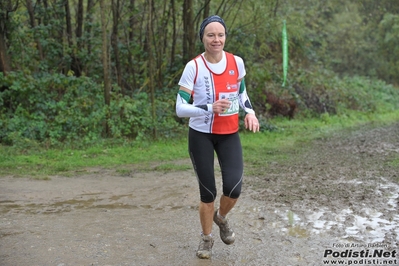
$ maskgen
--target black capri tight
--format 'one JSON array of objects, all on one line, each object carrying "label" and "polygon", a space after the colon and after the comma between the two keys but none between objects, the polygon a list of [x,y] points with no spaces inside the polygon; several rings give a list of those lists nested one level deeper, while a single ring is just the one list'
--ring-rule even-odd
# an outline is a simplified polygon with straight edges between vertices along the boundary
[{"label": "black capri tight", "polygon": [[189,133],[188,144],[190,156],[198,179],[201,201],[205,203],[211,203],[216,199],[217,191],[215,182],[214,165],[214,152],[216,152],[221,170],[223,185],[223,194],[228,197],[235,199],[240,196],[243,176],[243,162],[242,149],[238,133],[223,135],[211,134],[199,132],[190,128]]}]

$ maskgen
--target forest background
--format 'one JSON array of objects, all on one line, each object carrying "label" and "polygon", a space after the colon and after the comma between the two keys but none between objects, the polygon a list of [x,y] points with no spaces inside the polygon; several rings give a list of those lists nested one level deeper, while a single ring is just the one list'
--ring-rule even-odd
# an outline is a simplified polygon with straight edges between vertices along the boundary
[{"label": "forest background", "polygon": [[[261,131],[273,131],[273,119],[284,116],[294,120],[311,118],[324,119],[347,116],[353,113],[390,113],[399,108],[399,4],[394,0],[194,0],[0,0],[0,144],[23,149],[38,145],[49,147],[90,145],[106,138],[119,142],[177,138],[187,130],[187,120],[176,117],[174,108],[179,79],[186,62],[204,50],[198,36],[198,28],[203,18],[213,14],[219,14],[226,22],[228,34],[225,50],[240,56],[244,59],[247,71],[246,82],[250,97],[262,125]],[[287,85],[283,87],[282,33],[283,21],[286,21],[289,47],[289,65]]]}]

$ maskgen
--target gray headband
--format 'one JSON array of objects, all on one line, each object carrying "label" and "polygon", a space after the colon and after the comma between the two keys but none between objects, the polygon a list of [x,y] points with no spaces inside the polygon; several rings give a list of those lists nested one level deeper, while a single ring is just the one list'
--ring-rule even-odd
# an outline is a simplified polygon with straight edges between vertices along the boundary
[{"label": "gray headband", "polygon": [[213,15],[209,17],[205,19],[204,19],[200,27],[199,36],[202,43],[202,41],[204,33],[204,30],[207,25],[213,22],[219,22],[225,29],[225,33],[227,34],[226,26],[223,19],[216,15]]}]

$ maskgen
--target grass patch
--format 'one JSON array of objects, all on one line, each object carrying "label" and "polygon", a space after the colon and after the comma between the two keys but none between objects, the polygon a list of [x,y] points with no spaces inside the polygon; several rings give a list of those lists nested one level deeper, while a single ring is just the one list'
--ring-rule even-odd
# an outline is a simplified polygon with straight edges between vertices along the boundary
[{"label": "grass patch", "polygon": [[387,163],[387,166],[393,169],[394,169],[395,174],[393,174],[393,180],[398,183],[399,183],[399,177],[398,173],[399,165],[399,155],[395,154]]},{"label": "grass patch", "polygon": [[159,165],[153,168],[155,169],[153,170],[166,172],[175,171],[180,171],[191,170],[192,168],[191,163],[185,164],[176,164],[172,162],[170,163],[164,163]]},{"label": "grass patch", "polygon": [[[93,167],[116,168],[116,172],[122,175],[129,175],[133,165],[141,170],[176,171],[191,169],[191,164],[179,164],[174,161],[189,158],[187,150],[187,139],[185,137],[177,140],[159,141],[151,143],[137,143],[133,142],[117,145],[105,141],[95,146],[88,147],[84,149],[52,149],[38,148],[26,150],[18,150],[14,147],[0,146],[0,176],[27,176],[45,179],[49,176],[57,174],[68,175],[74,175],[84,171],[82,169]],[[264,171],[268,163],[286,161],[294,153],[299,153],[312,140],[326,137],[335,132],[367,124],[380,125],[389,124],[399,121],[399,111],[383,114],[348,113],[343,116],[331,116],[325,115],[318,119],[310,119],[306,120],[298,119],[293,120],[277,119],[271,121],[277,130],[258,133],[242,132],[241,138],[246,166],[250,166],[246,174],[254,174]],[[393,166],[398,166],[399,158],[390,162]]]},{"label": "grass patch", "polygon": [[388,163],[388,165],[389,165],[396,168],[397,167],[399,167],[399,157],[398,157],[396,158],[395,158]]},{"label": "grass patch", "polygon": [[69,149],[38,149],[26,151],[17,151],[12,147],[0,146],[0,154],[2,159],[0,161],[0,176],[12,175],[17,176],[36,176],[60,174],[65,174],[78,171],[83,168],[97,167],[110,168],[126,165],[137,165],[138,168],[143,170],[149,167],[148,162],[157,162],[170,161],[187,157],[187,149],[185,140],[155,142],[151,144],[145,143],[141,144],[123,145],[119,146],[109,145],[105,142],[100,145],[77,150]]}]

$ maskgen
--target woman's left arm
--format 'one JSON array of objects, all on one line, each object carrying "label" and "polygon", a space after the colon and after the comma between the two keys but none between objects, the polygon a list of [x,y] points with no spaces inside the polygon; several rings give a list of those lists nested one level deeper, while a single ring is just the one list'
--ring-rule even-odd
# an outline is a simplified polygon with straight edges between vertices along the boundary
[{"label": "woman's left arm", "polygon": [[248,95],[247,92],[244,79],[240,79],[242,80],[239,80],[239,101],[240,105],[246,113],[245,120],[244,118],[245,128],[250,130],[251,131],[255,132],[259,131],[260,126],[257,117],[256,119],[255,111],[254,111]]}]

